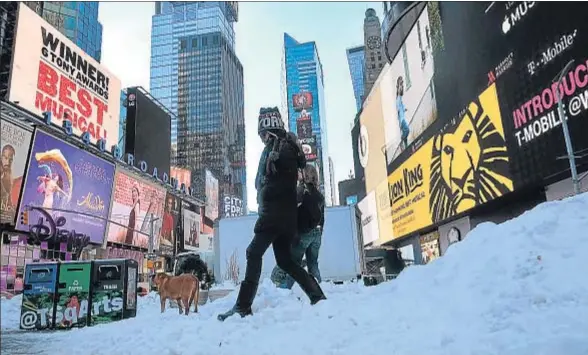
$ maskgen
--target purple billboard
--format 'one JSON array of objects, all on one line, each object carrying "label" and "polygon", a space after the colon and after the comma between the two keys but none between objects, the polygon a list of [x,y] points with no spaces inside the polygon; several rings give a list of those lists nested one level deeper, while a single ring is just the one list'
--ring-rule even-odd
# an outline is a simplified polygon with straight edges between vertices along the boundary
[{"label": "purple billboard", "polygon": [[37,129],[34,137],[28,169],[19,210],[19,217],[25,210],[29,211],[28,225],[23,224],[23,218],[18,218],[16,226],[18,230],[32,232],[43,240],[56,239],[88,239],[91,244],[102,244],[105,234],[110,205],[115,169],[114,165],[86,151],[80,149],[42,131]]}]

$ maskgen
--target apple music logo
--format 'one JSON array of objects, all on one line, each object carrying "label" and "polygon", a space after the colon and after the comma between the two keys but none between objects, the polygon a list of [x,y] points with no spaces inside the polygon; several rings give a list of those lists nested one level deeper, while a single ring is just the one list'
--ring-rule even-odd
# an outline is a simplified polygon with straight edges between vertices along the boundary
[{"label": "apple music logo", "polygon": [[510,8],[512,11],[506,14],[503,21],[502,26],[502,30],[505,35],[519,22],[527,15],[528,11],[534,7],[536,3],[535,1],[525,1],[517,4],[514,9]]}]

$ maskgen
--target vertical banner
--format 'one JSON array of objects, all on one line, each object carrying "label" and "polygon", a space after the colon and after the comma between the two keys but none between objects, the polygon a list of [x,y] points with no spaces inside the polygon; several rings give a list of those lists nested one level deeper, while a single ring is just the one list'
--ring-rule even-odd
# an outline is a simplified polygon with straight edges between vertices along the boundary
[{"label": "vertical banner", "polygon": [[24,174],[32,136],[33,133],[7,121],[1,120],[1,137],[0,141],[1,153],[1,160],[0,171],[1,175],[0,182],[0,223],[14,223],[18,201],[24,178]]},{"label": "vertical banner", "polygon": [[35,134],[31,152],[31,156],[20,206],[19,214],[29,207],[37,207],[41,209],[30,211],[29,220],[31,226],[22,224],[20,220],[16,224],[17,229],[23,231],[31,230],[37,234],[73,235],[80,233],[87,235],[90,239],[90,243],[102,244],[106,227],[111,197],[115,168],[113,164],[98,157],[37,129]]},{"label": "vertical banner", "polygon": [[206,200],[205,213],[205,217],[213,221],[217,219],[219,215],[219,185],[218,181],[210,171],[206,169],[205,174],[205,192]]},{"label": "vertical banner", "polygon": [[177,226],[179,222],[180,207],[181,201],[178,197],[168,192],[166,195],[160,239],[160,250],[166,249],[172,252],[175,245],[178,231]]},{"label": "vertical banner", "polygon": [[140,179],[136,176],[119,169],[116,171],[110,220],[114,222],[109,224],[108,233],[108,241],[118,243],[144,248],[148,248],[149,236],[151,229],[151,214],[154,218],[153,226],[154,244],[154,250],[158,249],[159,245],[163,214],[164,203],[166,192],[163,187],[157,186]]},{"label": "vertical banner", "polygon": [[182,210],[183,228],[184,248],[188,250],[199,250],[200,246],[200,236],[201,224],[202,220],[201,216],[197,211],[200,209],[191,204],[184,202]]}]

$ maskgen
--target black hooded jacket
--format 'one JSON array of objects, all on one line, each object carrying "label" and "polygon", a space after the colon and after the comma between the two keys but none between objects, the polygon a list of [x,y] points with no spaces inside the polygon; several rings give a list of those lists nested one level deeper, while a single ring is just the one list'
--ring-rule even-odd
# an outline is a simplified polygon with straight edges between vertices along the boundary
[{"label": "black hooded jacket", "polygon": [[[258,219],[254,229],[254,233],[266,233],[295,236],[297,228],[297,186],[298,170],[305,166],[306,160],[294,134],[280,131],[265,144],[270,151],[266,164],[260,168],[265,168],[261,185],[258,192]],[[263,153],[261,159],[265,159]]]}]

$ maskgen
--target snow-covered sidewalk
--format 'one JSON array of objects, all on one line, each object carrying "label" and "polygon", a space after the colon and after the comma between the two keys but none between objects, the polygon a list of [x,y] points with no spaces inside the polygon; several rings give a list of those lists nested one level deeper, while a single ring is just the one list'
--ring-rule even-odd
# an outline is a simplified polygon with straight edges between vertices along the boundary
[{"label": "snow-covered sidewalk", "polygon": [[[327,301],[311,306],[298,287],[291,291],[277,289],[267,280],[260,286],[254,306],[254,317],[232,318],[223,323],[216,320],[216,315],[232,306],[237,292],[201,307],[199,315],[179,316],[174,308],[160,315],[158,296],[152,294],[140,300],[138,317],[120,322],[64,332],[17,334],[30,340],[30,353],[59,354],[195,354],[270,355],[385,354],[422,355],[434,354],[517,355],[588,355],[588,284],[585,271],[588,252],[588,193],[565,201],[545,203],[518,218],[500,225],[488,223],[478,226],[464,241],[452,246],[444,256],[425,266],[411,266],[393,281],[374,287],[365,287],[360,284],[324,285]],[[18,329],[20,296],[1,304],[2,330]]]}]

